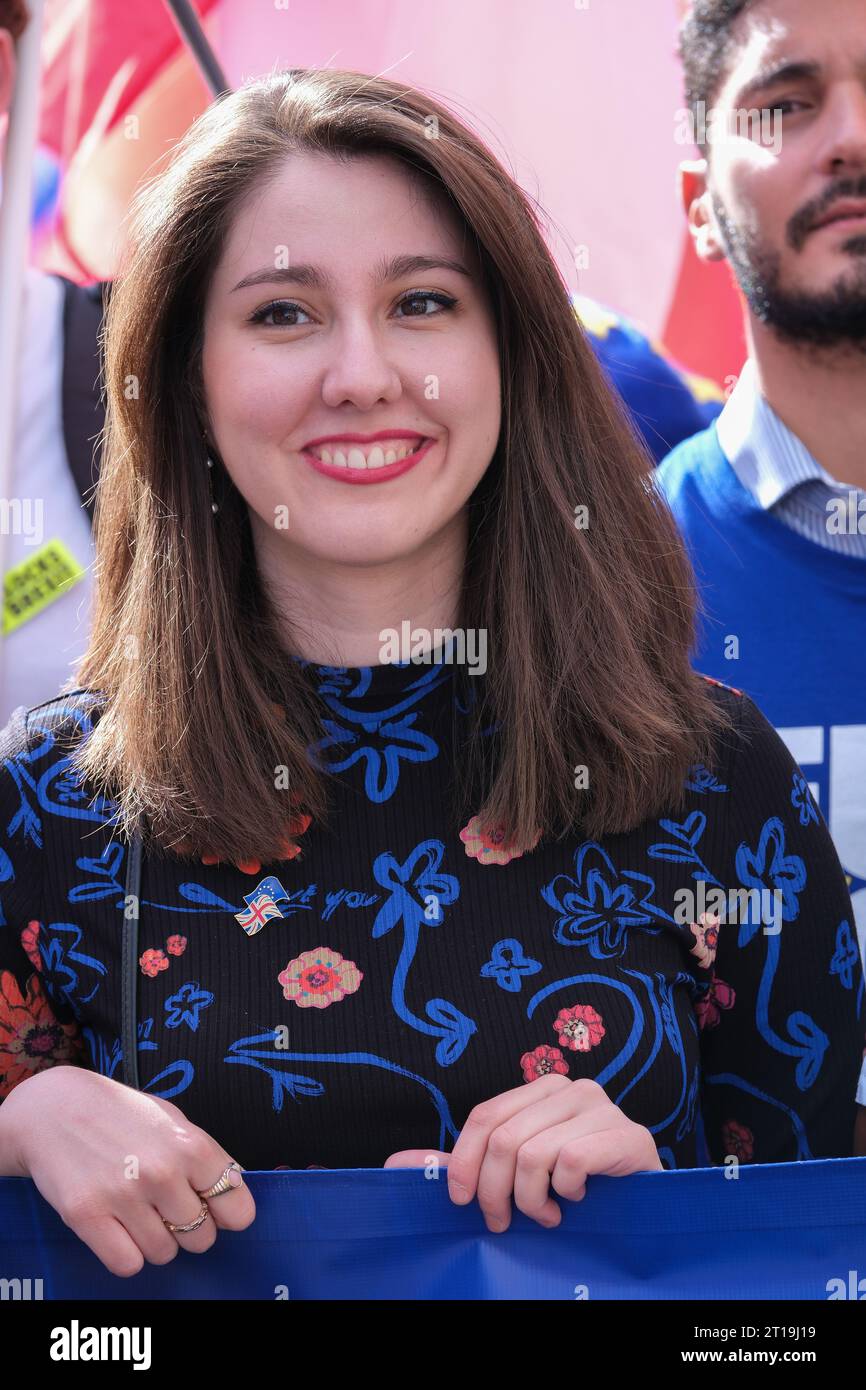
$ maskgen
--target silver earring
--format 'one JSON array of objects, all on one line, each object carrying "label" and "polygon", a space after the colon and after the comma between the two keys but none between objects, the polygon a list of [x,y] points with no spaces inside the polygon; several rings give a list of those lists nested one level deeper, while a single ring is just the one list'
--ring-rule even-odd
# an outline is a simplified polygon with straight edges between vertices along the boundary
[{"label": "silver earring", "polygon": [[[217,514],[219,510],[219,506],[216,502],[212,501],[211,506],[212,513]],[[207,467],[211,470],[214,466],[214,461],[208,456],[206,460]]]}]

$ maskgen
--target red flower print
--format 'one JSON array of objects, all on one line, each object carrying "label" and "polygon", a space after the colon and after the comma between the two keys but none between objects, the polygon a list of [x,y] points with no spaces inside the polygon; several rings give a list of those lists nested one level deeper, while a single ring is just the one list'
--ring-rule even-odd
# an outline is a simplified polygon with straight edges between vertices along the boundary
[{"label": "red flower print", "polygon": [[734,989],[729,985],[714,975],[711,981],[709,991],[695,1004],[695,1013],[700,1029],[717,1027],[721,1018],[720,1010],[728,1010],[734,1006],[736,995]]},{"label": "red flower print", "polygon": [[26,998],[22,993],[15,975],[3,970],[0,974],[0,1098],[4,1098],[18,1083],[44,1068],[59,1064],[77,1064],[81,1062],[84,1047],[76,1024],[61,1024],[54,1015],[38,975],[31,975],[26,986]]},{"label": "red flower print", "polygon": [[747,1162],[751,1160],[754,1150],[754,1136],[750,1130],[735,1120],[730,1120],[723,1126],[722,1137],[726,1156],[735,1155],[740,1161]]},{"label": "red flower print", "polygon": [[696,941],[690,948],[691,953],[697,956],[700,967],[706,969],[712,967],[716,957],[720,919],[717,913],[711,912],[701,913],[698,923],[690,923],[690,929]]},{"label": "red flower print", "polygon": [[563,1074],[567,1074],[569,1069],[568,1064],[559,1049],[545,1045],[540,1045],[531,1052],[526,1052],[521,1056],[520,1061],[525,1082],[530,1082],[542,1076],[552,1072]]},{"label": "red flower print", "polygon": [[38,947],[38,936],[41,926],[38,920],[31,920],[21,933],[20,939],[23,948],[34,969],[41,972],[43,967],[42,959]]},{"label": "red flower print", "polygon": [[553,1025],[561,1046],[586,1053],[600,1042],[606,1031],[603,1025],[601,1017],[591,1005],[576,1005],[561,1010]]},{"label": "red flower print", "polygon": [[139,959],[140,968],[146,976],[154,978],[162,971],[166,970],[170,963],[168,958],[162,949],[147,949]]},{"label": "red flower print", "polygon": [[166,948],[170,955],[179,956],[184,952],[188,943],[188,939],[184,936],[180,935],[171,935],[166,942]]},{"label": "red flower print", "polygon": [[479,863],[503,865],[535,848],[541,837],[541,832],[537,831],[529,844],[520,848],[515,841],[505,842],[502,828],[496,828],[488,833],[483,828],[477,815],[458,833],[464,844],[466,855],[477,859]]},{"label": "red flower print", "polygon": [[291,961],[278,976],[285,998],[294,1002],[301,1008],[315,1008],[322,1009],[358,990],[363,974],[352,960],[344,960],[340,953],[322,946],[305,952]]}]

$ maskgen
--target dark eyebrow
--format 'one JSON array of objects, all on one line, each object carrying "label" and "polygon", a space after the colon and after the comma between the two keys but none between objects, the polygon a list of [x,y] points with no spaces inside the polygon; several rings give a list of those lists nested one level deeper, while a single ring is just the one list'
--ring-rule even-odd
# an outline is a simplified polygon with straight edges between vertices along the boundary
[{"label": "dark eyebrow", "polygon": [[[471,273],[461,262],[446,257],[405,254],[380,262],[374,272],[374,280],[383,283],[419,273],[436,269],[447,269],[472,279]],[[245,277],[236,284],[232,291],[258,284],[271,283],[287,283],[311,288],[332,289],[331,278],[317,267],[305,263],[282,268],[267,266]]]},{"label": "dark eyebrow", "polygon": [[786,83],[814,79],[821,74],[821,65],[816,62],[797,61],[799,62],[785,62],[773,67],[768,67],[751,78],[739,92],[734,104],[738,106],[745,105],[754,93],[777,87]]}]

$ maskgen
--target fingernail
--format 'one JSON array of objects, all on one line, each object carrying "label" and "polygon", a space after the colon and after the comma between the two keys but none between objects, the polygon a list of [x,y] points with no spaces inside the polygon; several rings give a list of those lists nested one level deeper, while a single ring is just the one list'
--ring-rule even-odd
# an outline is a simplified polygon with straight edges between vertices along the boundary
[{"label": "fingernail", "polygon": [[462,1203],[467,1202],[470,1198],[470,1194],[467,1188],[455,1181],[450,1184],[450,1195],[455,1202]]},{"label": "fingernail", "polygon": [[491,1216],[486,1218],[486,1222],[489,1230],[497,1233],[503,1231],[509,1223],[499,1218]]}]

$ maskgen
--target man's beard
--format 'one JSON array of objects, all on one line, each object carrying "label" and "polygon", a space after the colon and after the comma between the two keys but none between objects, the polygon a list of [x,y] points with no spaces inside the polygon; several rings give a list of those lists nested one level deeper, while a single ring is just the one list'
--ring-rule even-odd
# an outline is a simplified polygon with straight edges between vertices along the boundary
[{"label": "man's beard", "polygon": [[[786,290],[780,286],[781,255],[761,244],[754,233],[733,223],[717,196],[712,194],[712,203],[727,255],[740,287],[754,315],[787,343],[818,348],[851,348],[866,353],[866,234],[856,233],[842,247],[852,258],[852,271],[840,276],[828,290],[814,294],[801,290]],[[787,242],[798,252],[808,234],[808,229],[830,204],[846,196],[864,196],[851,181],[835,184],[823,198],[794,215],[786,230]]]}]

